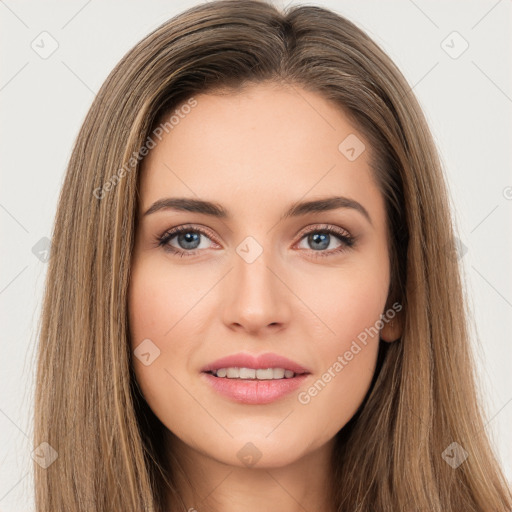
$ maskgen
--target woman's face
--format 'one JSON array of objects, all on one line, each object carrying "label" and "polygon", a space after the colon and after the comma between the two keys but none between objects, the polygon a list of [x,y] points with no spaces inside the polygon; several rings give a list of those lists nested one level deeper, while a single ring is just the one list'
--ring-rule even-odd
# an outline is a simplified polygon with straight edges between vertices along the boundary
[{"label": "woman's face", "polygon": [[[326,445],[353,416],[369,388],[376,365],[379,337],[373,328],[384,313],[390,278],[384,200],[368,168],[370,148],[364,138],[328,100],[304,89],[260,84],[236,94],[195,96],[190,108],[179,109],[170,126],[145,159],[141,175],[139,220],[129,293],[129,316],[134,369],[144,397],[158,418],[187,448],[227,464],[275,467],[290,463]],[[347,198],[309,208],[296,205],[335,197]],[[176,197],[190,200],[160,208],[151,206]],[[171,234],[159,244],[158,239],[179,226],[187,226],[183,233]],[[387,324],[379,334],[389,342],[393,337]],[[197,207],[203,200],[217,205]],[[326,234],[326,227],[338,231]],[[219,376],[206,372],[219,370]],[[215,362],[231,356],[232,360]]]}]

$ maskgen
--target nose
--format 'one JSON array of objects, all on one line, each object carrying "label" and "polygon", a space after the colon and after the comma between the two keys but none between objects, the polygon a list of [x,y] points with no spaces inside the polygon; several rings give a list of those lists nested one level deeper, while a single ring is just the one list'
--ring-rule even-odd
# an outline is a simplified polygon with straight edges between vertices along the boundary
[{"label": "nose", "polygon": [[242,330],[256,336],[266,330],[276,331],[282,329],[289,323],[291,308],[290,302],[293,296],[286,284],[286,277],[274,259],[272,263],[264,251],[260,256],[250,263],[242,257],[235,255],[234,267],[225,283],[226,288],[225,292],[228,299],[225,303],[223,314],[225,324],[232,329]]}]

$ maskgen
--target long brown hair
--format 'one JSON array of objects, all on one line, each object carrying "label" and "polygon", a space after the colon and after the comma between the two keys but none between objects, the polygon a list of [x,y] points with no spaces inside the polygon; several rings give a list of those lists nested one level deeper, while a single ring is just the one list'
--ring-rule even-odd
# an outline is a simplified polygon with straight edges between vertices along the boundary
[{"label": "long brown hair", "polygon": [[[456,229],[438,155],[424,117],[408,83],[387,55],[362,31],[341,15],[317,6],[294,6],[282,12],[267,2],[244,0],[219,0],[196,6],[160,26],[129,51],[113,70],[95,98],[76,140],[58,202],[39,334],[35,405],[34,447],[48,443],[58,457],[49,464],[34,463],[37,511],[164,511],[169,493],[180,503],[175,484],[176,461],[161,454],[164,428],[141,397],[132,368],[127,310],[127,294],[136,221],[138,176],[143,153],[159,122],[194,95],[216,90],[238,90],[246,85],[270,81],[316,92],[340,106],[369,141],[373,155],[372,170],[386,202],[392,272],[388,305],[398,301],[403,305],[401,339],[382,348],[371,388],[353,419],[338,433],[333,458],[333,493],[338,511],[500,511],[512,508],[512,496],[487,437],[470,344],[468,314],[454,241]],[[457,468],[446,462],[446,449],[452,457],[454,448],[468,456]]]}]

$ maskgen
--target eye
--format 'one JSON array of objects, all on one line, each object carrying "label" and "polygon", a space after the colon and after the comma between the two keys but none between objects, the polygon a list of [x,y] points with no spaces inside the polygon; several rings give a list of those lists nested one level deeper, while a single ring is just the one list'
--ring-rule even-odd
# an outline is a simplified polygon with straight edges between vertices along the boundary
[{"label": "eye", "polygon": [[[304,234],[303,232],[301,238],[306,238],[306,243],[313,247],[312,252],[313,257],[323,257],[335,255],[347,250],[353,247],[355,243],[355,237],[351,236],[347,231],[336,226],[326,225],[311,227]],[[338,239],[341,243],[338,248],[328,251],[322,250],[329,247],[333,239],[333,238]]]},{"label": "eye", "polygon": [[[301,240],[306,238],[306,243],[313,247],[310,251],[313,257],[322,257],[337,254],[354,246],[355,238],[346,231],[336,226],[323,225],[321,226],[315,226],[302,233]],[[186,256],[192,256],[196,255],[199,249],[207,249],[209,246],[201,247],[201,236],[209,239],[213,238],[210,232],[202,228],[184,225],[169,230],[157,238],[157,245],[162,247],[166,251],[181,257]],[[329,251],[325,251],[331,244],[334,238],[341,242],[338,247]],[[178,247],[169,243],[176,238]]]},{"label": "eye", "polygon": [[[157,238],[158,246],[162,246],[164,250],[181,257],[186,256],[192,256],[196,254],[194,251],[200,248],[201,237],[211,238],[211,234],[202,228],[194,227],[184,225],[186,226],[180,226],[167,231],[161,236]],[[173,246],[169,243],[176,237],[178,244],[182,244],[182,248]],[[207,247],[202,247],[202,249],[209,248]]]}]

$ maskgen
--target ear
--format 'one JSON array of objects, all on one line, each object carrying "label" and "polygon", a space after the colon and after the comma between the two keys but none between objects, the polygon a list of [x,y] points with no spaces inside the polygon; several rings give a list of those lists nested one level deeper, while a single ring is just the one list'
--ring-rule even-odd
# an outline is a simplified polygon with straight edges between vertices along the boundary
[{"label": "ear", "polygon": [[388,321],[384,321],[384,325],[380,332],[380,338],[384,341],[391,343],[399,339],[402,335],[403,328],[402,327],[402,315],[398,312],[394,319]]}]

